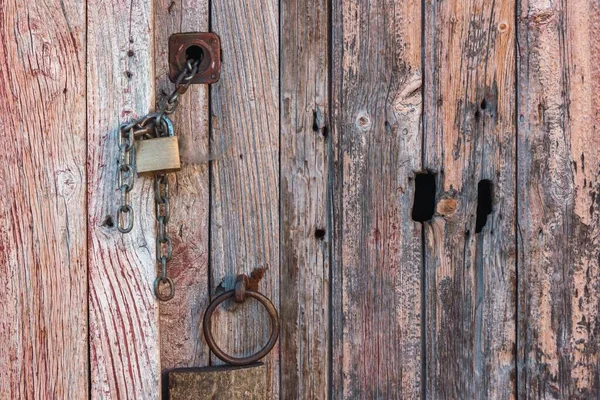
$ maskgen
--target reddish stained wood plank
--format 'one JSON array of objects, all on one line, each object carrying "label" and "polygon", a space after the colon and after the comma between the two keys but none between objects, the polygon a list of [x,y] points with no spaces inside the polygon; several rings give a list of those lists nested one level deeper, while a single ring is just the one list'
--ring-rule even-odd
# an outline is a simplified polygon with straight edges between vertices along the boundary
[{"label": "reddish stained wood plank", "polygon": [[0,156],[0,215],[3,221],[0,227],[0,278],[2,282],[0,324],[0,399],[49,398],[84,399],[88,389],[87,341],[87,284],[85,186],[86,179],[85,106],[85,3],[80,1],[49,2],[39,1],[5,1],[0,4],[0,129],[4,148]]},{"label": "reddish stained wood plank", "polygon": [[[456,2],[425,1],[425,84],[424,131],[425,167],[437,172],[438,200],[436,212],[432,221],[425,224],[426,279],[426,342],[427,396],[431,398],[514,398],[516,394],[515,336],[516,326],[515,175],[515,49],[514,2],[471,0]],[[475,232],[478,197],[478,182],[483,179],[492,180],[492,211],[480,233]]]},{"label": "reddish stained wood plank", "polygon": [[[208,110],[208,85],[191,85],[187,93],[180,97],[179,107],[172,117],[176,134],[181,148],[182,170],[172,174],[169,231],[173,246],[173,258],[169,265],[169,274],[174,280],[176,295],[171,301],[160,303],[161,366],[162,370],[179,367],[205,366],[209,364],[209,349],[202,340],[202,318],[209,299],[208,288],[208,257],[209,179],[208,162],[197,163],[209,153]],[[154,38],[158,108],[166,92],[170,94],[174,87],[168,78],[168,39],[172,33],[189,32],[208,32],[208,18],[209,8],[207,0],[176,2],[169,0],[160,0],[155,2]]]},{"label": "reddish stained wood plank", "polygon": [[281,303],[281,399],[326,399],[328,391],[329,339],[329,292],[331,228],[328,224],[328,156],[331,142],[328,125],[328,2],[324,0],[301,1],[281,1],[281,72],[281,194],[280,199],[281,221],[281,290],[285,297]]},{"label": "reddish stained wood plank", "polygon": [[[154,107],[154,90],[153,10],[149,2],[115,1],[111,2],[89,1],[88,6],[88,165],[89,187],[88,205],[89,239],[89,273],[91,398],[124,398],[147,399],[158,398],[160,394],[160,375],[158,321],[158,307],[151,287],[157,273],[155,253],[154,191],[152,178],[138,178],[130,195],[130,201],[135,211],[135,227],[131,233],[123,235],[115,227],[118,198],[116,164],[118,158],[117,131],[119,124],[132,118],[141,117]],[[112,223],[106,218],[112,216]]]},{"label": "reddish stained wood plank", "polygon": [[421,392],[421,279],[422,257],[421,224],[411,221],[414,173],[421,169],[421,153],[422,137],[420,126],[421,112],[421,1],[349,0],[342,3],[334,2],[333,19],[332,129],[335,150],[334,169],[334,245],[332,287],[332,341],[332,398],[417,398]]},{"label": "reddish stained wood plank", "polygon": [[549,2],[537,0],[520,1],[519,16],[519,133],[518,137],[519,267],[519,395],[525,398],[556,398],[587,399],[600,397],[600,377],[598,356],[600,287],[600,212],[598,206],[600,183],[600,66],[600,46],[597,39],[600,32],[600,6],[596,0],[577,0],[566,2]]},{"label": "reddish stained wood plank", "polygon": [[[277,0],[259,0],[248,2],[232,2],[228,0],[211,0],[212,30],[220,35],[222,41],[223,59],[221,80],[211,87],[212,117],[212,135],[217,150],[230,147],[224,156],[213,163],[211,221],[211,271],[212,295],[224,289],[232,289],[237,273],[250,273],[255,267],[266,267],[265,278],[260,282],[259,290],[271,299],[278,308],[279,301],[279,120],[278,21],[279,9]],[[213,332],[226,350],[233,354],[248,354],[257,350],[266,342],[269,334],[269,319],[255,301],[240,307],[219,308],[214,317]],[[279,345],[266,358],[270,396],[277,399],[279,392]],[[210,363],[219,364],[214,355]]]}]

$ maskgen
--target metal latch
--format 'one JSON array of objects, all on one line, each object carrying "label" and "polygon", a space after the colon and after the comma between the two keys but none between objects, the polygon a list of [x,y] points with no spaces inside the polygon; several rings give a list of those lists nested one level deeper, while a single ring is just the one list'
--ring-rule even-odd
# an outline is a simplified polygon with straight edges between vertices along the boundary
[{"label": "metal latch", "polygon": [[221,48],[219,36],[214,33],[203,32],[199,33],[195,32],[189,33],[181,33],[173,34],[169,39],[169,76],[171,81],[175,82],[180,74],[185,69],[187,60],[192,59],[200,61],[196,75],[190,81],[191,84],[212,84],[217,82],[220,78],[221,58]]}]

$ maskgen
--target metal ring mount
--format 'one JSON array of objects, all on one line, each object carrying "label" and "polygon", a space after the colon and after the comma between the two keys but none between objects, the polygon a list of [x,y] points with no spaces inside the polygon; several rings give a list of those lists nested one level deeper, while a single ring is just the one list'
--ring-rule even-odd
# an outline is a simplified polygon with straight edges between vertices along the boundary
[{"label": "metal ring mount", "polygon": [[271,324],[271,333],[269,339],[263,348],[254,354],[246,357],[234,357],[229,355],[219,348],[212,334],[211,323],[212,316],[217,307],[226,300],[235,297],[236,290],[229,290],[216,297],[209,305],[205,312],[203,320],[203,332],[210,350],[221,360],[231,365],[238,366],[251,364],[258,361],[267,355],[272,349],[277,341],[279,333],[279,320],[277,310],[271,301],[265,296],[255,291],[245,290],[245,297],[251,297],[259,301],[265,308],[270,316]]}]

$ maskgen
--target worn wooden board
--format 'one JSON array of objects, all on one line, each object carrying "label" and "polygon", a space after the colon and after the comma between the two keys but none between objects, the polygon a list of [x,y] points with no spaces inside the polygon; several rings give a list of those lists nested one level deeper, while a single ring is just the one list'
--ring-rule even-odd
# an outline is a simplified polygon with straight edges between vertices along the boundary
[{"label": "worn wooden board", "polygon": [[[179,107],[172,117],[181,152],[182,169],[172,176],[169,231],[173,244],[173,258],[169,264],[169,275],[173,278],[175,286],[175,296],[171,301],[160,304],[161,369],[165,370],[176,367],[196,367],[209,365],[209,350],[202,340],[202,318],[209,299],[208,245],[209,241],[208,223],[209,219],[209,171],[206,156],[209,152],[208,109],[208,87],[204,85],[192,85],[180,99]],[[209,9],[207,0],[194,0],[178,2],[167,0],[160,0],[154,2],[154,36],[155,68],[157,91],[157,107],[167,93],[171,93],[175,85],[168,80],[168,39],[171,34],[183,32],[208,32],[208,17]]]},{"label": "worn wooden board", "polygon": [[421,392],[421,225],[411,220],[414,173],[421,169],[421,23],[421,1],[351,0],[334,3],[333,16],[332,95],[334,148],[334,245],[332,321],[332,398],[417,398]]},{"label": "worn wooden board", "polygon": [[0,278],[2,282],[0,324],[0,398],[7,399],[36,398],[85,398],[88,390],[87,323],[86,195],[85,96],[85,3],[81,1],[48,2],[40,1],[4,1],[0,7],[0,129],[3,145],[0,155],[0,215],[3,221],[0,227]]},{"label": "worn wooden board", "polygon": [[600,289],[600,216],[598,206],[600,182],[600,69],[598,65],[600,46],[597,39],[600,32],[600,6],[597,1],[587,0],[556,2],[530,0],[519,2],[519,78],[518,193],[519,295],[518,372],[519,396],[525,398],[558,398],[587,399],[600,397],[600,379],[598,349]]},{"label": "worn wooden board", "polygon": [[115,1],[111,2],[89,1],[88,6],[88,65],[87,69],[88,123],[88,150],[89,296],[91,398],[126,398],[147,399],[158,398],[160,376],[159,361],[158,308],[152,289],[152,284],[156,276],[153,178],[138,178],[130,195],[135,214],[135,226],[132,232],[124,235],[119,233],[115,225],[118,199],[116,165],[118,154],[117,130],[120,123],[142,116],[154,107],[154,89],[153,10],[150,3],[139,1]]},{"label": "worn wooden board", "polygon": [[[427,398],[512,398],[516,396],[515,334],[516,330],[515,177],[515,7],[512,1],[491,2],[482,0],[456,2],[425,1],[425,41],[424,166],[437,173],[437,206],[433,220],[425,224],[426,307],[425,311]],[[479,181],[489,179],[492,185],[491,212],[480,232],[476,232]]]},{"label": "worn wooden board", "polygon": [[262,363],[256,363],[249,366],[225,366],[198,368],[188,368],[172,370],[168,374],[169,400],[202,400],[206,399],[219,400],[241,399],[246,400],[263,400],[267,398],[269,390],[267,379],[268,375],[266,366]]},{"label": "worn wooden board", "polygon": [[328,97],[328,2],[324,0],[301,2],[286,0],[281,3],[281,92],[280,101],[281,113],[280,198],[281,248],[281,292],[286,297],[281,303],[281,399],[327,399],[329,381],[329,299],[331,228],[328,224],[329,191],[328,178],[328,155],[330,148]]},{"label": "worn wooden board", "polygon": [[[233,2],[226,0],[212,0],[211,5],[212,30],[220,35],[222,43],[223,61],[220,81],[211,87],[211,123],[213,140],[217,151],[228,148],[222,158],[212,163],[211,204],[211,295],[233,287],[236,275],[240,273],[249,273],[256,267],[266,267],[265,278],[260,282],[259,290],[271,299],[278,308],[279,301],[279,133],[278,0],[258,0],[250,2]],[[247,355],[259,349],[267,340],[269,333],[269,318],[255,301],[243,307],[220,308],[214,315],[214,332],[224,349],[234,355]],[[269,397],[279,397],[279,347],[277,346],[266,359],[269,387]],[[219,364],[214,356],[210,363]]]}]

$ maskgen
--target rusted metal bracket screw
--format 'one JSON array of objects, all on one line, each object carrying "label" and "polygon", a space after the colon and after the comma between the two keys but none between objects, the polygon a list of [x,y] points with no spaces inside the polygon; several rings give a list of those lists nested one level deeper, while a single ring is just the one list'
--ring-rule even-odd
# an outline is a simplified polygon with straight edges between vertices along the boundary
[{"label": "rusted metal bracket screw", "polygon": [[196,75],[190,81],[191,84],[210,84],[215,83],[220,79],[221,56],[221,48],[219,36],[213,33],[202,32],[202,33],[193,32],[191,33],[183,33],[173,34],[169,39],[169,78],[174,83],[179,75],[185,68],[187,60],[191,58],[200,61]]}]

